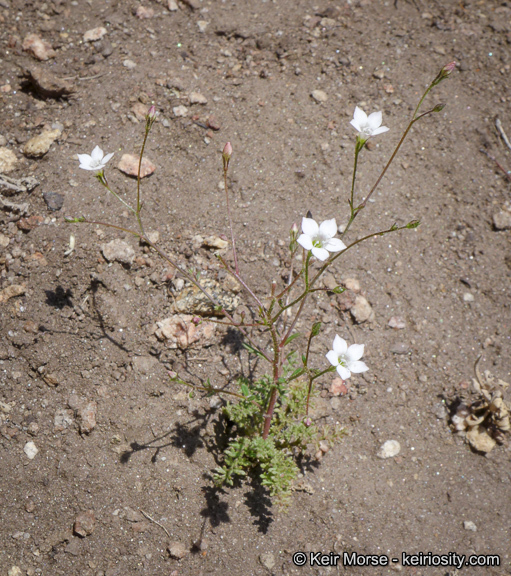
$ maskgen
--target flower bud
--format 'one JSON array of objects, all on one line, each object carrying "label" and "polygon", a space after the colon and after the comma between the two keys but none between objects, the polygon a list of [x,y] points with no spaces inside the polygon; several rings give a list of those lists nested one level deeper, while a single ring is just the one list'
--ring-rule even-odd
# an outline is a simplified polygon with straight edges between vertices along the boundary
[{"label": "flower bud", "polygon": [[433,112],[439,112],[443,110],[445,108],[446,104],[444,103],[439,103],[441,104],[437,104],[433,109]]},{"label": "flower bud", "polygon": [[233,150],[232,146],[230,142],[227,142],[224,147],[222,154],[223,163],[224,167],[224,170],[227,170],[231,156],[233,152]]},{"label": "flower bud", "polygon": [[291,232],[294,236],[295,235],[298,233],[299,229],[298,224],[296,222],[292,224]]},{"label": "flower bud", "polygon": [[454,60],[443,67],[443,69],[442,69],[445,75],[449,75],[454,70],[456,66],[456,62]]},{"label": "flower bud", "polygon": [[307,417],[306,419],[305,417],[304,424],[306,427],[310,427],[312,425],[312,421],[311,418]]},{"label": "flower bud", "polygon": [[153,105],[152,105],[149,110],[147,116],[152,119],[156,117],[157,113],[156,111],[156,107]]}]

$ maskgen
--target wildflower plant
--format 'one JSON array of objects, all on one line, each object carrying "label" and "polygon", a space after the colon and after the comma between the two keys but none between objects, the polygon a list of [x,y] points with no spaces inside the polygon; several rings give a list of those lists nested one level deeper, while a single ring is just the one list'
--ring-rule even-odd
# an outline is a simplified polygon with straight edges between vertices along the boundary
[{"label": "wildflower plant", "polygon": [[[147,139],[157,116],[155,106],[151,107],[146,117],[145,132],[140,156],[135,200],[130,203],[121,198],[110,186],[103,171],[112,154],[105,155],[97,145],[91,155],[79,154],[80,168],[96,171],[96,179],[133,214],[136,224],[132,229],[106,222],[98,222],[81,217],[66,218],[66,222],[98,224],[132,234],[148,245],[164,260],[173,266],[179,275],[198,288],[211,302],[219,318],[209,320],[236,328],[241,333],[246,349],[266,362],[269,371],[254,381],[241,379],[236,390],[215,388],[208,379],[201,387],[183,381],[179,374],[171,373],[171,379],[209,395],[224,394],[230,399],[223,409],[229,440],[221,462],[214,475],[216,484],[232,485],[237,477],[254,476],[282,503],[289,501],[293,481],[299,472],[298,463],[310,447],[334,441],[343,436],[343,429],[328,430],[320,426],[309,413],[316,392],[313,385],[324,375],[335,372],[344,380],[370,369],[361,359],[364,353],[364,344],[349,344],[337,334],[322,366],[313,366],[310,355],[311,343],[321,332],[321,322],[314,323],[308,332],[304,349],[297,355],[296,340],[300,335],[295,328],[311,294],[324,289],[318,286],[320,278],[335,261],[355,246],[371,238],[417,227],[420,223],[417,219],[401,226],[394,224],[383,230],[372,231],[351,241],[347,240],[349,232],[359,213],[363,210],[395,158],[412,126],[421,119],[443,109],[443,103],[421,113],[423,102],[430,91],[450,75],[455,66],[454,62],[444,66],[423,94],[398,144],[367,195],[361,201],[356,198],[356,177],[359,158],[368,139],[386,132],[390,129],[382,125],[382,112],[367,114],[356,106],[351,124],[358,132],[354,149],[354,167],[348,199],[349,219],[339,239],[335,217],[317,224],[310,213],[302,219],[300,235],[297,223],[291,227],[289,247],[290,261],[289,280],[283,285],[273,280],[269,295],[258,295],[248,284],[240,271],[230,206],[227,174],[233,153],[233,146],[227,142],[222,153],[224,184],[232,248],[232,265],[219,255],[219,264],[242,285],[251,312],[252,320],[248,323],[245,315],[228,312],[198,278],[154,244],[147,235],[143,224],[140,169]],[[336,287],[333,293],[342,293],[343,287]],[[296,257],[301,248],[302,260]],[[259,343],[266,338],[266,345]]]}]

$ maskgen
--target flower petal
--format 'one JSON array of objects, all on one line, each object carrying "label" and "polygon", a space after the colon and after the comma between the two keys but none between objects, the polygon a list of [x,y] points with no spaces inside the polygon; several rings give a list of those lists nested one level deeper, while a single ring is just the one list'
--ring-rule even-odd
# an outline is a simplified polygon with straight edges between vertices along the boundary
[{"label": "flower petal", "polygon": [[345,354],[347,350],[347,345],[346,341],[342,338],[340,336],[336,335],[333,342],[333,350],[340,356]]},{"label": "flower petal", "polygon": [[306,234],[311,237],[315,237],[318,233],[319,229],[319,227],[317,223],[314,219],[304,217],[302,220],[302,230],[304,234]]},{"label": "flower petal", "polygon": [[364,350],[364,345],[362,344],[354,344],[350,346],[349,347],[346,352],[346,358],[348,362],[353,362],[359,360],[363,356]]},{"label": "flower petal", "polygon": [[319,260],[324,261],[329,257],[329,251],[324,248],[317,247],[313,247],[311,250],[312,254]]},{"label": "flower petal", "polygon": [[331,238],[337,234],[337,227],[336,222],[334,217],[333,219],[327,220],[322,222],[319,227],[319,234],[322,239],[326,240]]},{"label": "flower petal", "polygon": [[359,373],[367,371],[369,369],[365,363],[361,361],[354,361],[356,362],[351,362],[348,364],[349,368],[350,371],[354,373]]},{"label": "flower petal", "polygon": [[101,161],[103,157],[103,152],[99,146],[96,146],[93,150],[91,154],[91,157],[93,161]]},{"label": "flower petal", "polygon": [[363,124],[367,123],[368,118],[365,112],[356,106],[355,109],[353,119],[354,124],[352,125],[356,125],[358,130],[360,130],[360,128]]},{"label": "flower petal", "polygon": [[334,350],[330,350],[326,355],[326,357],[332,365],[337,367],[339,363],[339,358],[335,351]]},{"label": "flower petal", "polygon": [[78,159],[82,165],[83,164],[86,165],[90,164],[91,160],[92,160],[90,155],[86,154],[77,154]]},{"label": "flower petal", "polygon": [[114,153],[110,153],[103,157],[102,164],[104,165],[113,157]]},{"label": "flower petal", "polygon": [[339,365],[337,367],[337,371],[342,380],[347,380],[351,375],[351,374],[350,370],[343,366]]},{"label": "flower petal", "polygon": [[344,243],[339,239],[335,238],[331,238],[322,246],[330,252],[337,252],[346,249],[346,247]]},{"label": "flower petal", "polygon": [[369,115],[367,119],[368,125],[370,126],[371,130],[372,131],[373,131],[380,127],[382,123],[382,113],[383,112],[379,111],[378,112],[374,112]]},{"label": "flower petal", "polygon": [[297,240],[297,241],[303,248],[307,250],[311,250],[313,247],[312,241],[311,237],[305,234],[301,234]]},{"label": "flower petal", "polygon": [[374,136],[388,131],[389,129],[388,127],[382,126],[372,131],[372,135]]},{"label": "flower petal", "polygon": [[353,119],[350,122],[351,125],[359,132],[363,131],[362,130],[359,124]]}]

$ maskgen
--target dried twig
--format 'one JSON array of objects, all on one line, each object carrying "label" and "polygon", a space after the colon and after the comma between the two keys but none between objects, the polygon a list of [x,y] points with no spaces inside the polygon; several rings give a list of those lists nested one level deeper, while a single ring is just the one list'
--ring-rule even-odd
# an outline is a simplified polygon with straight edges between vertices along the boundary
[{"label": "dried twig", "polygon": [[162,528],[168,537],[171,538],[171,536],[167,529],[160,523],[152,518],[152,517],[143,510],[140,510],[143,515],[150,521]]},{"label": "dried twig", "polygon": [[495,121],[495,123],[496,127],[505,143],[510,150],[511,148],[511,143],[508,138],[502,126],[502,124],[499,118],[498,117]]},{"label": "dried twig", "polygon": [[511,174],[498,162],[494,156],[493,156],[483,148],[479,150],[489,158],[494,161],[498,168],[504,173],[507,178],[511,181]]}]

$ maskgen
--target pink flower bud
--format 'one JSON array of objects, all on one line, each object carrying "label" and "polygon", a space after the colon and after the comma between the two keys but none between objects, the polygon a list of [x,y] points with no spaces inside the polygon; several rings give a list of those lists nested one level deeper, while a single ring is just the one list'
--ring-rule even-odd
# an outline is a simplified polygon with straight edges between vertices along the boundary
[{"label": "pink flower bud", "polygon": [[299,230],[298,225],[295,221],[295,224],[294,222],[291,229],[291,233],[294,235],[296,235],[298,232]]},{"label": "pink flower bud", "polygon": [[192,323],[197,326],[198,325],[202,322],[201,318],[197,316],[194,316],[192,320]]},{"label": "pink flower bud", "polygon": [[443,69],[444,73],[449,74],[454,70],[456,66],[456,62],[454,60],[443,67]]},{"label": "pink flower bud", "polygon": [[230,159],[233,151],[232,146],[230,142],[227,142],[224,147],[222,154],[223,163],[224,171],[227,171]]},{"label": "pink flower bud", "polygon": [[228,159],[231,157],[233,150],[232,146],[230,142],[227,142],[224,147],[223,152],[223,156]]},{"label": "pink flower bud", "polygon": [[312,425],[312,421],[311,418],[307,417],[304,421],[304,425],[307,427],[310,427]]},{"label": "pink flower bud", "polygon": [[148,113],[148,117],[152,119],[153,118],[155,118],[157,113],[156,111],[156,107],[153,105],[152,105],[149,110]]}]

